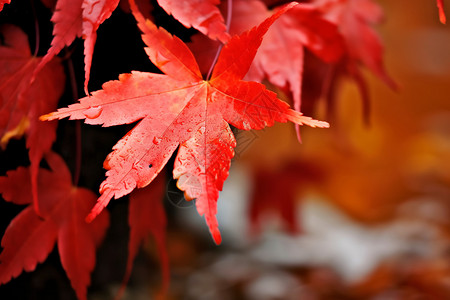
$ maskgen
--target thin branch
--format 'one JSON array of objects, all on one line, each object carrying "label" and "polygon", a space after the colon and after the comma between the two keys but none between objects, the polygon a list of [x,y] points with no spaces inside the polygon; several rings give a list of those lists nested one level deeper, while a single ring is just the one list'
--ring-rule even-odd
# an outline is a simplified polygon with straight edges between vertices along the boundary
[{"label": "thin branch", "polygon": [[[75,126],[75,164],[75,168],[73,176],[73,183],[76,187],[78,184],[81,171],[82,152],[81,129],[81,121],[77,120]],[[78,95],[78,87],[76,79],[75,74],[73,63],[71,56],[69,56],[67,60],[68,71],[70,80],[72,95],[74,102],[78,100],[79,96]]]},{"label": "thin branch", "polygon": [[[223,47],[223,43],[222,45],[221,43],[217,50],[216,54],[208,72],[206,78],[206,80],[209,80],[210,78],[215,65],[216,64],[220,53]],[[227,3],[227,13],[226,24],[227,32],[229,32],[230,28],[231,21],[232,15],[232,0],[228,0]]]},{"label": "thin branch", "polygon": [[34,20],[35,24],[35,47],[33,56],[35,56],[36,57],[38,53],[40,41],[40,35],[39,24],[35,6],[34,1],[35,0],[30,0],[33,13]]}]

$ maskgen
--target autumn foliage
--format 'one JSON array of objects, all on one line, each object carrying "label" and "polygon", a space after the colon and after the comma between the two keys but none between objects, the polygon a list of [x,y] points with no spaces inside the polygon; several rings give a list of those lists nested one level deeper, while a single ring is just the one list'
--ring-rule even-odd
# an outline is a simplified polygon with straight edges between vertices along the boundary
[{"label": "autumn foliage", "polygon": [[[314,0],[299,4],[282,1],[242,0],[192,0],[186,1],[106,0],[42,1],[52,12],[53,36],[44,56],[38,56],[39,35],[35,34],[35,53],[31,53],[28,35],[15,24],[1,24],[0,29],[0,145],[6,150],[10,140],[25,137],[30,166],[18,166],[0,178],[0,192],[5,201],[25,207],[10,223],[2,237],[0,259],[0,283],[5,284],[25,271],[32,271],[45,260],[56,244],[62,265],[78,298],[86,299],[91,273],[95,266],[95,254],[103,239],[109,225],[108,202],[129,195],[129,212],[130,237],[128,247],[129,254],[121,292],[130,276],[134,260],[142,243],[151,235],[157,246],[162,272],[162,294],[167,290],[170,276],[168,257],[165,251],[167,221],[162,201],[166,189],[164,166],[187,200],[195,200],[196,211],[204,218],[215,243],[220,244],[222,239],[217,218],[217,200],[227,178],[236,147],[235,130],[258,130],[288,121],[295,124],[300,140],[300,125],[327,129],[333,118],[337,87],[345,76],[356,83],[361,94],[365,119],[369,119],[369,96],[363,69],[367,69],[392,89],[396,89],[396,85],[383,66],[383,44],[373,27],[382,21],[383,11],[373,0]],[[99,187],[100,196],[85,188],[77,187],[79,174],[71,175],[68,167],[61,156],[51,150],[57,137],[57,120],[65,118],[103,127],[132,124],[132,128],[116,143],[104,162],[106,177]],[[141,34],[145,52],[154,69],[145,71],[129,70],[116,80],[105,82],[100,90],[90,91],[91,70],[99,27],[118,9],[134,16],[135,30]],[[293,215],[294,190],[290,181],[321,180],[321,175],[299,176],[287,165],[281,174],[260,174],[258,182],[263,186],[280,177],[287,176],[276,195],[284,195],[284,201],[272,203],[269,193],[255,194],[250,217],[257,232],[259,219],[266,209],[278,211],[291,231],[301,230]],[[60,102],[62,95],[70,89],[75,96],[77,88],[72,68],[71,45],[79,38],[83,39],[84,69],[83,89],[86,95],[68,105]],[[152,4],[157,5],[188,29],[193,27],[188,38],[174,35],[152,18]],[[324,96],[327,104],[326,121],[319,121],[303,114],[316,115],[318,100]],[[444,1],[438,0],[440,22],[445,23]],[[10,1],[0,1],[0,15],[7,12]],[[305,69],[306,55],[315,56],[310,70]],[[281,100],[279,94],[287,95],[293,107]],[[315,83],[306,89],[304,84],[312,79]]]}]

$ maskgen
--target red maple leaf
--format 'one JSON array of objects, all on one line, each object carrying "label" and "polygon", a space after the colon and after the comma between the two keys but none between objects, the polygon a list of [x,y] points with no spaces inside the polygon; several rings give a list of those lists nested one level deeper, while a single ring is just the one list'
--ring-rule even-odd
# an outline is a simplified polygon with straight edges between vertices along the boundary
[{"label": "red maple leaf", "polygon": [[349,58],[353,62],[359,62],[366,66],[376,75],[384,81],[390,86],[395,87],[395,84],[384,69],[383,62],[383,45],[378,35],[372,26],[382,23],[383,17],[383,12],[381,8],[371,0],[347,0],[343,1],[323,0],[316,1],[324,12],[327,19],[338,25],[347,45],[347,51]]},{"label": "red maple leaf", "polygon": [[292,233],[299,233],[299,225],[297,219],[297,207],[302,191],[311,183],[321,184],[322,178],[322,172],[317,167],[306,162],[291,161],[287,161],[280,168],[273,170],[267,169],[254,171],[254,184],[252,194],[250,198],[249,212],[252,234],[259,234],[262,224],[266,223],[267,217],[278,217],[282,222],[286,230]]},{"label": "red maple leaf", "polygon": [[128,256],[125,275],[122,286],[116,299],[120,298],[130,277],[132,270],[134,260],[138,252],[140,246],[148,239],[150,235],[154,238],[160,258],[162,274],[162,282],[161,293],[165,294],[168,288],[170,275],[169,268],[169,260],[166,248],[166,227],[167,221],[165,211],[162,202],[165,190],[165,175],[162,171],[151,184],[144,188],[135,190],[130,194],[129,201],[129,213],[128,220],[130,228],[130,236],[128,246]]},{"label": "red maple leaf", "polygon": [[86,94],[88,94],[88,84],[93,53],[97,35],[96,32],[98,28],[105,20],[109,18],[119,3],[119,0],[58,0],[56,4],[56,8],[51,20],[54,24],[53,37],[50,48],[37,68],[38,71],[55,56],[66,46],[72,44],[76,37],[83,37],[85,40],[84,44],[85,64],[85,81],[84,86]]},{"label": "red maple leaf", "polygon": [[183,190],[188,199],[196,199],[196,206],[200,215],[204,215],[215,242],[220,244],[221,238],[216,217],[218,195],[227,177],[236,142],[228,123],[240,129],[261,129],[274,123],[291,121],[298,124],[305,124],[315,127],[328,127],[328,123],[314,120],[291,109],[272,92],[259,83],[242,81],[262,40],[263,35],[278,17],[294,5],[294,3],[280,10],[261,24],[242,34],[234,37],[223,48],[210,79],[204,80],[193,55],[183,42],[147,20],[132,6],[140,28],[143,32],[143,41],[149,46],[146,51],[152,62],[166,74],[147,73],[134,71],[130,74],[122,74],[118,80],[105,83],[102,90],[96,92],[77,103],[42,117],[42,121],[69,117],[73,119],[85,119],[85,123],[107,126],[139,122],[131,131],[114,146],[104,163],[107,178],[100,186],[101,196],[87,219],[92,220],[108,203],[113,197],[118,198],[129,193],[137,187],[144,187],[152,181],[168,161],[174,151],[179,148],[173,171],[174,178],[178,179],[178,187]]},{"label": "red maple leaf", "polygon": [[[18,276],[23,271],[33,271],[38,263],[44,261],[57,242],[62,265],[79,299],[86,299],[87,287],[90,283],[90,274],[95,265],[95,250],[102,240],[109,223],[109,216],[107,212],[103,213],[93,222],[89,224],[84,221],[85,215],[89,212],[97,197],[94,193],[87,189],[74,187],[71,182],[71,175],[63,160],[56,154],[49,152],[45,157],[50,169],[40,169],[39,184],[39,196],[41,207],[41,216],[37,215],[31,205],[27,207],[12,220],[3,237],[1,243],[3,249],[0,255],[0,283],[3,284]],[[5,200],[21,205],[31,204],[31,191],[30,172],[29,168],[20,167],[16,170],[7,172],[7,176],[0,177],[0,192]]]},{"label": "red maple leaf", "polygon": [[379,24],[383,19],[383,12],[381,8],[371,0],[315,0],[312,4],[322,11],[326,19],[337,25],[344,39],[346,46],[346,52],[340,64],[336,66],[332,72],[325,76],[324,85],[329,88],[328,95],[328,101],[331,102],[334,98],[334,86],[342,76],[347,75],[354,79],[361,93],[364,105],[366,121],[368,119],[369,113],[368,107],[369,99],[366,82],[361,72],[360,67],[362,65],[366,67],[393,89],[397,88],[396,84],[385,71],[383,63],[383,46],[381,41],[373,26]]},{"label": "red maple leaf", "polygon": [[37,176],[40,162],[45,152],[49,151],[56,137],[56,122],[44,123],[39,121],[39,116],[54,110],[57,106],[58,101],[64,90],[65,82],[65,74],[59,58],[55,58],[39,71],[39,75],[30,86],[31,76],[42,59],[31,55],[26,34],[20,29],[12,25],[4,25],[0,28],[3,39],[4,45],[0,47],[0,124],[1,147],[5,148],[11,138],[21,138],[25,133],[27,146],[31,163],[31,170],[33,186],[33,197],[36,210],[38,211],[37,194]]},{"label": "red maple leaf", "polygon": [[437,0],[437,5],[439,10],[439,14],[440,22],[444,24],[446,23],[446,17],[444,9],[444,4],[443,0]]},{"label": "red maple leaf", "polygon": [[219,40],[223,43],[227,42],[230,38],[222,15],[217,5],[220,4],[220,0],[186,0],[182,1],[164,0],[157,0],[159,5],[169,14],[170,14],[182,24],[186,27],[193,27],[212,39]]}]

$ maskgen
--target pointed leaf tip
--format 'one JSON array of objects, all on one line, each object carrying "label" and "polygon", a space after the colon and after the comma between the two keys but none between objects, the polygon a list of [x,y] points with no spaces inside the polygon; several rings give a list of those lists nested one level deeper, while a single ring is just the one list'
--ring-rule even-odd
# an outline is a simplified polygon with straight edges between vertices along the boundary
[{"label": "pointed leaf tip", "polygon": [[217,229],[213,229],[211,233],[214,241],[216,245],[220,245],[222,241],[222,238],[219,230],[216,228]]},{"label": "pointed leaf tip", "polygon": [[107,214],[103,214],[93,223],[89,225],[84,224],[82,216],[87,213],[87,209],[94,203],[97,197],[92,191],[86,189],[73,187],[70,173],[62,158],[54,153],[49,152],[44,156],[51,169],[40,169],[39,191],[42,217],[38,216],[32,206],[29,194],[32,188],[29,176],[32,167],[26,168],[21,167],[14,171],[9,171],[6,177],[2,176],[0,190],[6,199],[17,204],[31,204],[14,218],[6,230],[2,240],[0,282],[5,283],[25,271],[33,271],[39,263],[44,261],[57,243],[61,263],[79,300],[86,299],[87,287],[90,283],[90,277],[95,265],[95,251],[100,244],[109,225],[109,218]]},{"label": "pointed leaf tip", "polygon": [[39,117],[39,120],[42,121],[49,121],[54,119],[52,117],[53,113],[48,113],[50,114],[46,114]]},{"label": "pointed leaf tip", "polygon": [[97,202],[97,203],[93,208],[90,213],[86,216],[85,220],[87,223],[91,223],[103,210],[103,209],[107,206],[100,202]]},{"label": "pointed leaf tip", "polygon": [[299,125],[307,125],[314,128],[328,128],[331,126],[328,122],[317,120],[310,117],[306,116],[301,113],[298,112],[291,109],[290,109],[287,114],[287,118],[292,122]]},{"label": "pointed leaf tip", "polygon": [[287,3],[285,6],[280,9],[281,13],[282,14],[296,6],[299,5],[299,2],[293,1],[294,2]]},{"label": "pointed leaf tip", "polygon": [[85,220],[87,223],[91,223],[104,209],[108,204],[112,198],[114,194],[114,192],[109,189],[106,188],[103,184],[100,189],[100,193],[102,194],[98,199],[96,204],[95,205],[92,209],[90,213],[86,216]]},{"label": "pointed leaf tip", "polygon": [[213,82],[220,78],[221,81],[239,80],[243,78],[247,73],[260,46],[265,35],[274,22],[286,12],[298,4],[297,2],[292,2],[282,7],[258,25],[238,35],[234,35],[221,51],[212,73],[210,82]]},{"label": "pointed leaf tip", "polygon": [[439,10],[439,17],[440,21],[442,24],[446,24],[446,17],[444,9],[444,5],[443,0],[437,0],[437,6]]}]

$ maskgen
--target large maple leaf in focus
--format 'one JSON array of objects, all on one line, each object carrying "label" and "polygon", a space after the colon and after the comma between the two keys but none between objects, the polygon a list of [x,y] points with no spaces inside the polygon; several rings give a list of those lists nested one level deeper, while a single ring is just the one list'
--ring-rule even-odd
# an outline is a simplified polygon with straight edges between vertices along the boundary
[{"label": "large maple leaf in focus", "polygon": [[59,59],[55,58],[39,71],[38,76],[30,86],[31,77],[42,59],[31,55],[26,34],[20,29],[12,25],[3,25],[0,30],[3,37],[3,44],[0,48],[0,127],[1,145],[4,149],[11,138],[19,138],[25,135],[26,139],[26,145],[29,150],[35,207],[38,212],[36,187],[39,164],[44,154],[49,151],[56,137],[56,122],[44,123],[39,121],[39,116],[56,109],[58,101],[64,90],[65,82],[65,76],[63,68]]},{"label": "large maple leaf in focus", "polygon": [[119,0],[58,0],[56,4],[56,8],[51,20],[54,24],[53,37],[50,48],[39,65],[38,70],[51,60],[55,56],[66,46],[72,44],[76,37],[83,37],[85,41],[84,43],[85,65],[85,81],[84,85],[86,94],[88,93],[88,84],[93,53],[97,35],[96,33],[98,28],[104,21],[110,17],[112,13],[119,4]]},{"label": "large maple leaf in focus", "polygon": [[129,193],[137,187],[144,187],[152,181],[167,162],[175,150],[179,148],[173,171],[174,178],[178,179],[178,187],[183,190],[188,199],[196,199],[196,206],[200,215],[204,215],[215,242],[220,244],[221,238],[216,217],[218,195],[227,176],[236,141],[228,123],[240,129],[261,129],[274,123],[291,121],[298,124],[305,124],[315,127],[328,127],[327,123],[314,120],[291,109],[272,92],[259,83],[242,81],[262,40],[263,35],[277,18],[295,4],[290,5],[280,10],[261,24],[242,34],[234,37],[223,48],[210,79],[204,80],[192,53],[182,41],[142,17],[133,2],[132,7],[147,46],[146,51],[152,62],[166,74],[145,73],[135,71],[130,74],[122,74],[118,80],[106,83],[101,91],[94,92],[92,96],[81,99],[79,103],[42,117],[43,121],[69,117],[73,119],[85,119],[85,123],[109,126],[139,122],[127,135],[116,144],[104,163],[107,178],[100,186],[101,197],[88,218],[92,220],[108,203],[113,197],[118,198]]},{"label": "large maple leaf in focus", "polygon": [[[38,216],[31,205],[27,207],[14,218],[6,230],[1,242],[3,249],[0,255],[0,283],[3,284],[18,276],[22,271],[31,271],[35,269],[37,264],[44,261],[57,242],[62,265],[79,299],[86,299],[87,287],[90,283],[90,275],[95,265],[95,251],[102,240],[109,223],[109,217],[107,211],[102,214],[93,222],[89,224],[85,222],[85,217],[97,199],[96,195],[87,189],[74,187],[71,182],[71,175],[62,158],[50,151],[45,157],[50,169],[40,169],[39,184],[39,195],[41,211],[41,216]],[[7,176],[0,177],[0,192],[5,200],[20,205],[31,204],[31,191],[30,172],[29,168],[20,167],[16,170],[7,172]]]}]

